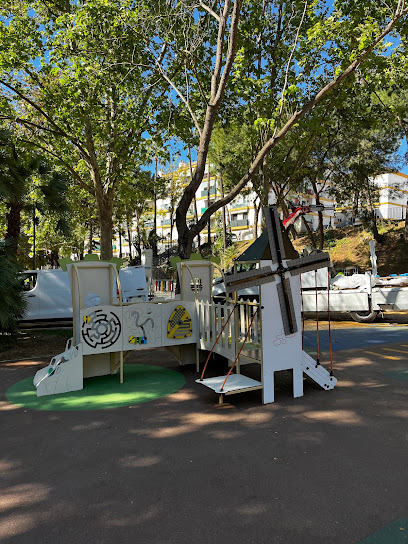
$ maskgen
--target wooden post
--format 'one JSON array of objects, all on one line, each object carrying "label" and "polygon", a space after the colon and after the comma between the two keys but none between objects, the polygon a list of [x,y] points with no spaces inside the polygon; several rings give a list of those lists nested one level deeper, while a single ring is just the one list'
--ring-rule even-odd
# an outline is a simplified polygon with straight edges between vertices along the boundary
[{"label": "wooden post", "polygon": [[200,351],[198,347],[196,345],[196,372],[199,373],[200,369]]}]

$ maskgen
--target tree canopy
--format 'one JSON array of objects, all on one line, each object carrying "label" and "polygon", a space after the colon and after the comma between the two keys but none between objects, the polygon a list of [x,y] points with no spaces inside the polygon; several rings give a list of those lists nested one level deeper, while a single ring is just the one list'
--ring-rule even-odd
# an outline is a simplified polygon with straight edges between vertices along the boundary
[{"label": "tree canopy", "polygon": [[[176,206],[175,218],[181,257],[188,257],[195,237],[203,230],[212,215],[251,183],[264,201],[279,177],[283,184],[298,179],[318,137],[320,123],[328,117],[335,117],[341,109],[341,101],[349,99],[345,90],[364,80],[383,93],[379,86],[396,79],[395,66],[406,66],[407,7],[403,0],[384,2],[337,0],[330,2],[322,0],[208,0],[156,0],[147,3],[143,0],[67,0],[63,2],[34,0],[4,0],[0,9],[0,122],[14,128],[22,145],[46,155],[69,174],[72,185],[95,200],[102,258],[111,257],[115,209],[119,210],[133,175],[159,152],[165,157],[171,140],[176,137],[186,148],[197,147],[197,165]],[[211,204],[200,218],[188,222],[187,217],[197,190],[204,177],[210,145],[224,166],[225,194]],[[407,125],[400,104],[388,100],[388,106],[401,128]],[[242,145],[225,145],[233,131]],[[139,175],[135,183],[146,183]]]}]

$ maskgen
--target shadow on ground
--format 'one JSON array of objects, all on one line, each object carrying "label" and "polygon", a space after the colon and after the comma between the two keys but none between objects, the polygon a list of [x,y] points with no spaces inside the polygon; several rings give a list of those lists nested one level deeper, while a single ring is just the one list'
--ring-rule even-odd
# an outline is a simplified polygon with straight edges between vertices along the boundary
[{"label": "shadow on ground", "polygon": [[186,386],[176,393],[151,403],[95,412],[37,412],[15,407],[6,401],[4,393],[15,382],[35,373],[36,368],[22,365],[0,365],[0,415],[2,434],[0,449],[0,540],[3,544],[136,542],[153,544],[230,543],[350,544],[357,543],[396,519],[407,517],[407,382],[390,377],[390,373],[406,369],[406,358],[384,359],[379,348],[376,355],[344,351],[335,353],[335,370],[340,383],[334,391],[326,392],[306,382],[304,398],[292,399],[290,374],[281,373],[275,404],[262,406],[260,391],[233,397],[231,403],[219,406],[213,393],[194,382],[196,375],[190,367],[179,367],[165,350],[157,350],[134,354],[130,362],[157,364],[178,370],[186,377]]}]

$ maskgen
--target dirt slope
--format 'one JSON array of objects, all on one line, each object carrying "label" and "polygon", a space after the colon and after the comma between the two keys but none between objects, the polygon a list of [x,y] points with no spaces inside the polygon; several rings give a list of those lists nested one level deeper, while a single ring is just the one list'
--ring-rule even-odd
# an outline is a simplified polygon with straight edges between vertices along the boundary
[{"label": "dirt slope", "polygon": [[[325,231],[325,250],[329,251],[335,269],[343,269],[349,267],[358,267],[360,273],[371,269],[370,254],[368,242],[373,238],[372,234],[361,227],[348,227],[340,229],[334,229]],[[379,232],[384,235],[384,240],[376,245],[376,250],[378,261],[378,270],[380,275],[408,273],[408,243],[401,238],[404,228],[403,222],[399,223],[384,222],[379,224]],[[294,241],[295,248],[299,251],[306,246],[310,247],[310,241],[306,236]]]}]

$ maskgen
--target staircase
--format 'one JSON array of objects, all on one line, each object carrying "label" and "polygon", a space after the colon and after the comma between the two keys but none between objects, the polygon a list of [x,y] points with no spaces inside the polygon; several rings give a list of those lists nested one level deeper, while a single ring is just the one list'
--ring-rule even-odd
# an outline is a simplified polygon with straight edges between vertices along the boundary
[{"label": "staircase", "polygon": [[316,365],[316,361],[309,355],[303,350],[302,355],[301,367],[304,373],[312,379],[325,390],[335,389],[334,388],[337,382],[337,380],[334,376],[330,376],[330,373],[321,365]]}]

